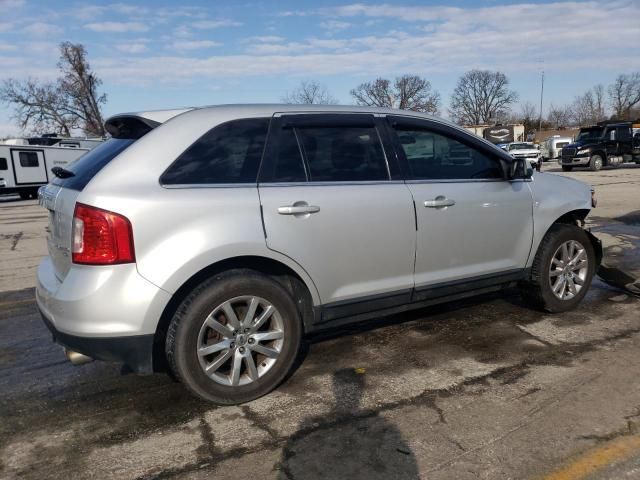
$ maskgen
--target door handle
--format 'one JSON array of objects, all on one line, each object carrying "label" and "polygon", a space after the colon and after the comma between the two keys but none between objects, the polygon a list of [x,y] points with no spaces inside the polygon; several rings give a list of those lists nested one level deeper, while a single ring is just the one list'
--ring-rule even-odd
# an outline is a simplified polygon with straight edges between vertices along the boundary
[{"label": "door handle", "polygon": [[320,211],[320,207],[316,206],[308,205],[291,205],[289,206],[282,206],[278,208],[278,213],[282,215],[302,215],[316,213]]},{"label": "door handle", "polygon": [[455,200],[449,199],[443,196],[439,196],[434,199],[424,201],[424,206],[428,208],[442,208],[451,206],[455,205]]}]

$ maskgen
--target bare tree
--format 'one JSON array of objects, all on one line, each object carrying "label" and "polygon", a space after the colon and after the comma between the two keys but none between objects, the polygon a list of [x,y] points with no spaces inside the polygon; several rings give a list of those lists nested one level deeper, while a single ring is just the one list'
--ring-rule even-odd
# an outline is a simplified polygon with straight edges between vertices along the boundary
[{"label": "bare tree", "polygon": [[606,119],[604,95],[604,85],[597,85],[582,95],[575,98],[571,107],[573,120],[577,125],[582,126],[596,123]]},{"label": "bare tree", "polygon": [[105,136],[101,107],[106,101],[106,95],[97,93],[102,82],[92,71],[87,60],[87,53],[83,45],[65,42],[60,45],[60,59],[58,65],[62,75],[56,82],[41,83],[34,79],[22,81],[11,79],[5,80],[0,90],[0,100],[7,104],[14,106],[14,116],[19,123],[22,129],[30,129],[38,133],[54,131],[69,136],[72,129],[82,128],[86,134]]},{"label": "bare tree", "polygon": [[406,74],[395,79],[393,83],[388,79],[379,78],[372,82],[365,82],[350,91],[350,93],[358,105],[372,106],[394,108],[437,114],[441,97],[438,92],[432,89],[431,83],[424,78],[418,76]]},{"label": "bare tree", "polygon": [[551,124],[553,128],[558,129],[566,127],[570,124],[572,116],[572,112],[570,107],[566,106],[555,106],[551,104],[548,115],[548,120]]},{"label": "bare tree", "polygon": [[298,87],[292,91],[288,93],[281,99],[283,103],[292,104],[320,104],[324,105],[331,104],[339,104],[338,100],[333,97],[325,86],[315,81],[302,81]]},{"label": "bare tree", "polygon": [[67,109],[65,100],[55,83],[40,83],[33,79],[28,79],[22,82],[12,79],[4,80],[3,86],[0,90],[0,97],[4,103],[15,105],[14,117],[18,122],[22,130],[32,130],[39,133],[52,132],[70,136],[72,129],[79,127],[76,116]]},{"label": "bare tree", "polygon": [[504,118],[510,109],[511,105],[519,99],[517,93],[509,88],[509,80],[503,73],[484,70],[472,70],[465,73],[459,80],[451,98],[449,111],[453,119],[461,124],[480,124],[489,122],[493,118]]},{"label": "bare tree", "polygon": [[513,123],[520,123],[524,125],[525,135],[526,136],[531,133],[535,132],[538,125],[538,117],[539,115],[537,107],[531,102],[528,101],[520,105],[520,110],[516,113],[510,116],[507,120]]},{"label": "bare tree", "polygon": [[633,108],[636,104],[640,103],[640,72],[635,72],[630,74],[621,74],[615,79],[614,83],[610,85],[608,91],[614,114],[617,119],[629,119]]}]

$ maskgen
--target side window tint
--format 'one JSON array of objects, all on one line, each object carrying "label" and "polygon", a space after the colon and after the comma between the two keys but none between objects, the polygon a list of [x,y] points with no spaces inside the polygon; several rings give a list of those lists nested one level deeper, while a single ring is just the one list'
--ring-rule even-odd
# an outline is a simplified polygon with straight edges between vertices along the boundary
[{"label": "side window tint", "polygon": [[7,159],[5,158],[0,158],[0,170],[8,170],[8,166]]},{"label": "side window tint", "polygon": [[39,162],[37,153],[33,152],[19,152],[19,158],[20,166],[26,168],[35,167],[39,167]]},{"label": "side window tint", "polygon": [[263,150],[269,123],[269,118],[247,119],[231,121],[217,126],[205,134],[186,150],[163,174],[160,179],[161,183],[166,185],[177,184],[215,184],[252,183],[256,182],[257,174]]},{"label": "side window tint", "polygon": [[401,145],[407,158],[412,179],[500,179],[504,177],[498,161],[490,158],[483,153],[452,138],[426,130],[397,128],[396,131]]},{"label": "side window tint", "polygon": [[309,170],[309,181],[365,181],[388,180],[389,176],[383,151],[376,129],[372,127],[346,127],[341,128],[302,128],[296,129]]},{"label": "side window tint", "polygon": [[281,131],[278,140],[277,150],[275,154],[274,171],[271,181],[278,182],[305,182],[307,178],[304,165],[296,135],[293,129],[288,128]]}]

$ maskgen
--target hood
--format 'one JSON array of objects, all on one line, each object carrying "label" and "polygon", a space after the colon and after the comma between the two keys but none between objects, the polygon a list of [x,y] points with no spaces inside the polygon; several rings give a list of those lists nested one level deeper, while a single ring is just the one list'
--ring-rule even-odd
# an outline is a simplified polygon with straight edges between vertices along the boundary
[{"label": "hood", "polygon": [[588,140],[590,141],[576,141],[567,145],[561,148],[571,148],[582,149],[596,146],[600,142],[595,142],[592,140]]}]

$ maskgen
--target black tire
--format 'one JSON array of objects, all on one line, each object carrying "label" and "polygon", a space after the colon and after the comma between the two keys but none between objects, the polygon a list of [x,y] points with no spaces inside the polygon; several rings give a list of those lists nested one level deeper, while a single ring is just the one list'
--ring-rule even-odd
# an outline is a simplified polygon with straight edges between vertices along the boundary
[{"label": "black tire", "polygon": [[[521,284],[521,292],[525,301],[534,308],[553,313],[568,311],[576,307],[586,294],[591,284],[596,268],[596,258],[593,246],[584,230],[576,225],[560,224],[554,224],[549,230],[541,242],[532,266],[530,280]],[[552,258],[559,247],[568,240],[574,240],[580,243],[585,249],[588,261],[586,277],[582,287],[573,298],[561,300],[553,292],[550,282],[550,274]]]},{"label": "black tire", "polygon": [[[165,346],[168,363],[174,375],[195,395],[205,400],[223,405],[239,404],[253,400],[268,393],[280,384],[292,368],[299,352],[303,330],[300,316],[291,295],[277,282],[266,276],[251,270],[232,270],[217,275],[196,287],[185,299],[178,308],[169,326]],[[205,319],[216,307],[233,298],[242,296],[256,296],[265,299],[276,308],[283,322],[285,334],[281,351],[272,367],[256,380],[246,385],[231,386],[218,383],[205,374],[198,360],[197,350],[198,335]]]},{"label": "black tire", "polygon": [[591,157],[591,159],[589,165],[590,170],[593,171],[597,171],[601,170],[602,166],[604,165],[604,161],[601,155],[597,154],[596,154]]},{"label": "black tire", "polygon": [[28,200],[30,197],[30,192],[28,191],[21,191],[20,190],[19,195],[22,200]]},{"label": "black tire", "polygon": [[562,165],[562,171],[569,172],[573,170],[573,168],[572,166]]}]

